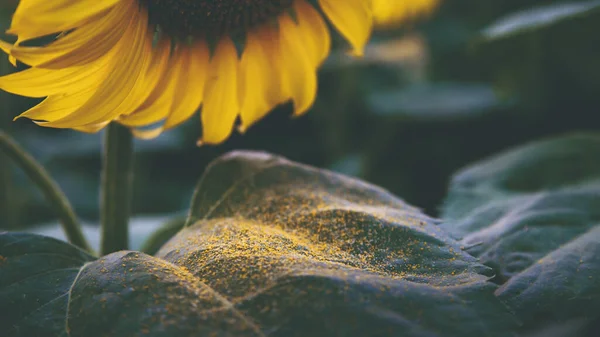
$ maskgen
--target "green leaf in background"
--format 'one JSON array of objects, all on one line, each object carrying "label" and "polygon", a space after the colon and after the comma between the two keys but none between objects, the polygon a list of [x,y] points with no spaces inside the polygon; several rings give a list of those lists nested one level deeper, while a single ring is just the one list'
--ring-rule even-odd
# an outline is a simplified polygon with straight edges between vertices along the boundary
[{"label": "green leaf in background", "polygon": [[[593,134],[574,134],[558,138],[535,142],[506,152],[473,164],[454,175],[451,182],[448,196],[444,204],[443,216],[444,220],[454,220],[462,218],[485,205],[491,203],[514,202],[516,197],[529,197],[567,188],[589,187],[596,182],[600,182],[600,136]],[[453,225],[446,228],[457,235],[472,232],[471,228],[464,228],[467,224]]]},{"label": "green leaf in background", "polygon": [[568,116],[575,121],[586,117],[597,105],[597,89],[600,84],[600,67],[597,61],[600,56],[600,49],[596,48],[600,40],[596,33],[600,27],[600,0],[571,2],[565,1],[532,8],[526,7],[495,22],[482,31],[479,37],[473,41],[474,49],[481,64],[481,71],[490,75],[500,95],[518,101],[525,119],[528,114],[532,118],[554,118],[570,122],[569,118],[564,118],[563,110],[578,105]]},{"label": "green leaf in background", "polygon": [[441,226],[456,237],[460,237],[468,252],[479,258],[481,262],[496,269],[496,282],[505,284],[497,293],[525,322],[526,329],[546,325],[550,322],[580,319],[592,322],[600,318],[600,236],[600,134],[576,134],[530,144],[475,164],[458,173],[452,181],[443,213],[446,222]]},{"label": "green leaf in background", "polygon": [[70,289],[82,266],[94,258],[76,247],[64,242],[54,239],[31,234],[0,233],[0,332],[3,337],[18,336],[67,336],[65,325]]},{"label": "green leaf in background", "polygon": [[533,31],[547,27],[563,20],[576,20],[585,15],[592,13],[592,11],[600,9],[600,1],[595,0],[591,1],[571,2],[559,3],[527,10],[512,14],[499,20],[483,31],[484,38],[492,40],[506,38],[519,34]]},{"label": "green leaf in background", "polygon": [[448,83],[425,83],[398,90],[377,91],[368,96],[370,110],[383,117],[392,117],[417,120],[450,120],[468,117],[472,115],[485,114],[498,109],[508,102],[501,102],[494,92],[492,87],[488,85],[476,84]]}]

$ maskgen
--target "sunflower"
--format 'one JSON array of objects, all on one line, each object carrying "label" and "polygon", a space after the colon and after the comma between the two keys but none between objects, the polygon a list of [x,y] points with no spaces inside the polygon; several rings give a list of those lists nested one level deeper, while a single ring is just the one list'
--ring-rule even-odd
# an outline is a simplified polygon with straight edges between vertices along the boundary
[{"label": "sunflower", "polygon": [[[130,127],[138,138],[151,138],[184,122],[200,109],[204,143],[219,144],[228,138],[239,116],[241,132],[246,130],[276,106],[291,101],[296,115],[305,113],[315,101],[317,85],[316,70],[329,54],[331,41],[326,18],[349,43],[354,54],[361,55],[370,35],[374,19],[390,20],[389,15],[413,8],[412,3],[428,5],[432,0],[75,0],[21,0],[14,14],[8,34],[18,36],[14,45],[0,40],[0,48],[8,54],[14,65],[17,60],[30,68],[0,78],[0,88],[11,93],[30,97],[45,98],[42,102],[19,116],[31,119],[41,126],[96,132],[113,121]],[[39,43],[48,38],[53,40],[49,43]]]}]

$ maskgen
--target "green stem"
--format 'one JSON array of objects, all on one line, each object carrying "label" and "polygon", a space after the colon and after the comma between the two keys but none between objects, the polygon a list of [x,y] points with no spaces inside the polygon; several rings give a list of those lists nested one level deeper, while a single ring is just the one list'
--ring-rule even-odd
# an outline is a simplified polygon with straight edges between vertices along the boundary
[{"label": "green stem", "polygon": [[[15,201],[10,197],[13,189],[12,176],[11,168],[7,165],[0,165],[0,200],[4,200],[0,204],[0,214],[4,215],[6,227],[8,228],[12,228],[16,226],[16,210]],[[10,109],[9,102],[9,97],[7,93],[0,90],[0,130],[7,129],[5,127],[9,120],[9,113]],[[0,75],[4,76],[9,73],[9,62],[7,57],[0,57]],[[0,153],[0,163],[8,162],[8,156],[1,152]]]},{"label": "green stem", "polygon": [[149,255],[153,255],[157,253],[163,245],[175,235],[183,229],[187,220],[187,216],[181,216],[170,220],[151,235],[145,241],[140,249],[140,251],[145,253]]},{"label": "green stem", "polygon": [[3,200],[0,203],[0,214],[3,215],[6,228],[12,228],[16,227],[16,221],[14,201],[11,197],[12,192],[13,188],[12,181],[12,176],[11,167],[4,163],[8,163],[9,157],[1,151],[0,153],[0,163],[2,163],[0,166],[0,200]]},{"label": "green stem", "polygon": [[106,130],[104,146],[101,191],[101,217],[102,231],[101,254],[103,255],[122,250],[127,250],[129,241],[128,224],[130,214],[132,190],[133,166],[133,138],[131,133],[127,128],[112,122]]},{"label": "green stem", "polygon": [[93,250],[85,238],[80,225],[70,203],[60,188],[53,180],[45,169],[30,155],[4,132],[0,130],[0,148],[8,158],[12,159],[29,177],[41,190],[53,208],[57,212],[63,228],[68,239],[71,243],[93,254]]}]

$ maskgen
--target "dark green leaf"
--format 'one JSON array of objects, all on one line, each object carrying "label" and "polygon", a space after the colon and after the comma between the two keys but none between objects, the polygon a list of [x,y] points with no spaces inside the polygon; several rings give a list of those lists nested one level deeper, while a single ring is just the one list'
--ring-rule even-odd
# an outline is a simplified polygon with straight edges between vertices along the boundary
[{"label": "dark green leaf", "polygon": [[85,263],[93,260],[92,256],[67,243],[54,239],[30,234],[1,233],[0,240],[0,330],[3,336],[67,336],[65,328],[65,320],[70,289],[80,269]]},{"label": "dark green leaf", "polygon": [[[487,282],[488,272],[434,225],[431,219],[379,188],[336,174],[293,163],[281,158],[261,153],[234,153],[218,160],[209,167],[197,190],[187,227],[172,240],[153,258],[135,253],[119,253],[87,266],[73,290],[72,317],[68,323],[73,331],[86,336],[104,333],[118,337],[144,325],[154,335],[183,336],[199,330],[220,335],[292,336],[390,336],[400,334],[415,336],[504,336],[515,326],[512,318],[492,294],[494,286]],[[90,317],[109,317],[93,326],[87,325]],[[104,308],[95,301],[106,297]]]},{"label": "dark green leaf", "polygon": [[131,336],[138,332],[151,336],[417,336],[507,336],[515,327],[515,321],[493,294],[496,287],[487,281],[490,270],[479,264],[441,231],[430,218],[381,189],[354,179],[290,162],[282,158],[262,153],[237,152],[215,161],[207,170],[196,192],[187,226],[153,257],[138,252],[118,252],[86,265],[72,289],[68,326],[73,336]]},{"label": "dark green leaf", "polygon": [[[453,177],[448,196],[445,202],[443,213],[443,219],[448,220],[463,219],[474,211],[493,202],[501,205],[505,203],[513,203],[518,204],[518,197],[528,198],[542,192],[557,191],[570,188],[585,187],[596,181],[600,181],[600,136],[592,134],[577,134],[554,139],[537,142],[511,150],[470,166],[460,171]],[[473,231],[462,224],[458,226],[453,226],[446,228],[454,233],[462,235]]]},{"label": "dark green leaf", "polygon": [[516,275],[512,278],[497,291],[497,296],[510,305],[521,319],[531,322],[540,321],[555,321],[567,318],[580,317],[591,321],[598,318],[600,310],[600,226],[599,225],[548,255],[521,273]]},{"label": "dark green leaf", "polygon": [[476,164],[458,173],[452,181],[443,216],[447,221],[441,226],[456,236],[462,238],[462,244],[483,263],[495,269],[497,283],[507,282],[497,294],[525,320],[526,328],[575,319],[590,321],[600,318],[598,303],[600,303],[599,227],[600,219],[600,135],[581,134],[533,143]]},{"label": "dark green leaf", "polygon": [[142,253],[124,251],[111,254],[100,259],[84,268],[72,290],[67,325],[72,336],[170,336],[241,336],[252,335],[258,329],[225,299],[186,270],[178,266]]}]

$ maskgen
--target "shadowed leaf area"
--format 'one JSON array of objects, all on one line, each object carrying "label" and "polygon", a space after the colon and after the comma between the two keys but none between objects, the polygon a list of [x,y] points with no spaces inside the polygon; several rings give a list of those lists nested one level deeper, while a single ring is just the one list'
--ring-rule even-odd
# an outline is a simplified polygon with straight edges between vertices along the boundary
[{"label": "shadowed leaf area", "polygon": [[81,267],[87,262],[92,261],[93,257],[73,246],[55,239],[31,234],[9,233],[0,233],[0,336],[33,336],[37,337],[48,336],[67,336],[65,328],[65,320],[70,291],[69,290]]},{"label": "shadowed leaf area", "polygon": [[154,257],[138,252],[120,252],[108,255],[84,266],[72,287],[66,325],[72,336],[505,336],[515,329],[516,323],[503,305],[494,295],[497,286],[487,281],[492,274],[439,229],[432,219],[383,190],[360,181],[295,163],[265,153],[235,152],[218,159],[209,166],[197,188],[186,227],[162,247]]},{"label": "shadowed leaf area", "polygon": [[533,331],[548,327],[550,323],[567,326],[561,335],[557,326],[539,336],[596,336],[600,328],[600,212],[600,136],[596,134],[576,134],[530,144],[473,165],[454,176],[443,214],[447,221],[441,226],[457,237],[461,237],[468,252],[480,258],[481,262],[495,269],[496,275],[495,281],[503,286],[495,292],[524,322],[524,329]]}]

